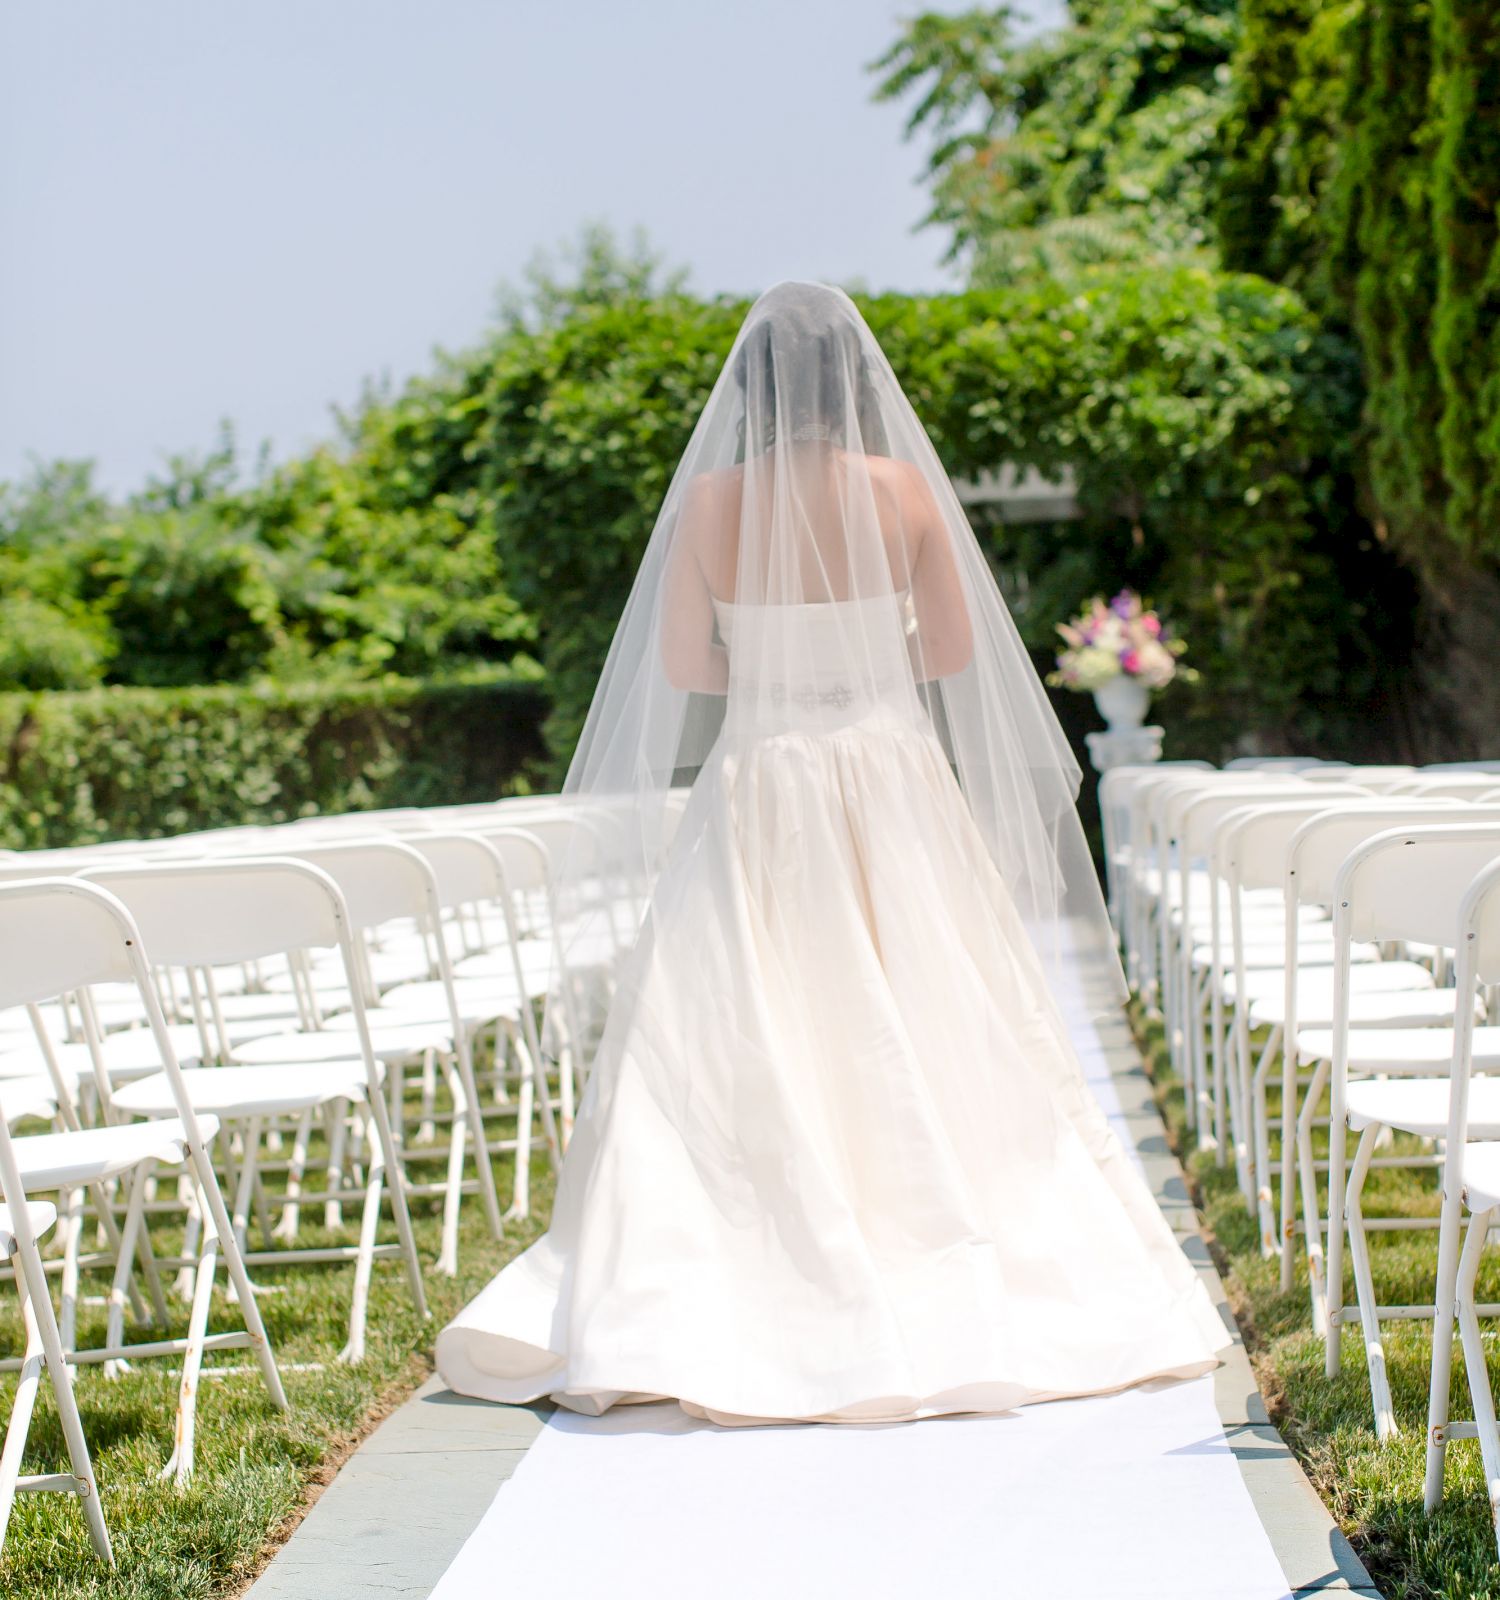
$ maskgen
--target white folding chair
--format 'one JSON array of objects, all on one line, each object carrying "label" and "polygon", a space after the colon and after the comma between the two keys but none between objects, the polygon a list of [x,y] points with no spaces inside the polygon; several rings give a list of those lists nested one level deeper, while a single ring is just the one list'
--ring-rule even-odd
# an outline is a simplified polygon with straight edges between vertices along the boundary
[{"label": "white folding chair", "polygon": [[[1222,913],[1229,908],[1216,867],[1213,848],[1216,828],[1230,812],[1303,792],[1290,774],[1272,775],[1273,782],[1257,781],[1256,773],[1195,788],[1186,788],[1166,800],[1163,826],[1176,851],[1176,902],[1166,913],[1178,927],[1176,945],[1179,967],[1174,984],[1178,1015],[1171,1024],[1175,1036],[1181,1035],[1180,1069],[1189,1092],[1189,1118],[1202,1143],[1222,1152],[1226,1141],[1226,1087],[1213,1010],[1214,990],[1222,985]],[[1242,1187],[1249,1198],[1254,1193],[1249,1164],[1249,1128],[1241,1121],[1234,1140]],[[1330,792],[1337,796],[1356,797],[1361,791],[1338,786]],[[1212,1044],[1213,1084],[1209,1089],[1208,1048]],[[1237,909],[1242,933],[1247,912],[1242,900]],[[1279,921],[1279,907],[1269,902],[1264,909]],[[1194,893],[1195,883],[1201,885],[1201,903]]]},{"label": "white folding chair", "polygon": [[[433,832],[410,840],[411,847],[420,851],[434,872],[440,905],[458,920],[470,909],[483,934],[488,929],[487,911],[497,908],[501,916],[499,945],[470,955],[455,970],[466,974],[459,982],[480,981],[476,1012],[501,1011],[495,1054],[501,1092],[505,1092],[502,1061],[506,1046],[515,1053],[518,1063],[513,1199],[509,1214],[519,1218],[529,1215],[529,1174],[534,1142],[533,1117],[540,1109],[546,1147],[566,1147],[574,1112],[572,1072],[565,1062],[560,1072],[559,1096],[554,1108],[536,1021],[535,1002],[545,990],[547,976],[525,960],[514,889],[506,865],[507,851],[525,883],[545,887],[545,858],[537,860],[538,847],[525,837],[498,830],[492,835]],[[462,1124],[455,1122],[452,1160],[461,1162],[464,1136]]]},{"label": "white folding chair", "polygon": [[[537,1084],[545,1123],[550,1095],[541,1094],[548,1062],[556,1067],[560,1085],[571,1079],[570,1100],[575,1106],[583,1091],[589,1064],[590,1029],[586,1020],[594,991],[606,986],[619,958],[617,939],[598,917],[568,924],[561,914],[553,893],[557,865],[546,843],[529,822],[527,826],[479,827],[474,830],[500,855],[521,939],[518,949],[530,998],[548,1001]],[[470,958],[456,968],[462,976],[504,975],[511,961],[508,953]],[[566,849],[566,834],[552,833],[555,846]]]},{"label": "white folding chair", "polygon": [[[1290,975],[1297,958],[1298,928],[1294,918],[1287,926],[1287,965],[1279,994],[1256,996],[1251,1003],[1251,1025],[1281,1028],[1283,1039],[1313,1071],[1297,1111],[1295,1156],[1314,1329],[1327,1331],[1328,1298],[1325,1283],[1322,1217],[1318,1197],[1311,1132],[1333,1068],[1331,1045],[1336,1000],[1334,973]],[[1288,909],[1302,903],[1335,906],[1336,877],[1347,856],[1367,839],[1400,824],[1427,825],[1442,801],[1387,800],[1391,809],[1350,807],[1309,819],[1296,830],[1285,852],[1284,891]],[[1420,963],[1398,959],[1352,969],[1346,1005],[1351,1028],[1402,1030],[1453,1026],[1457,1007],[1455,990],[1438,987],[1430,968]],[[1500,808],[1463,808],[1450,814],[1479,825],[1500,822]],[[1340,1168],[1336,1181],[1330,1154],[1329,1193],[1341,1202],[1346,1174]]]},{"label": "white folding chair", "polygon": [[[157,964],[198,972],[314,949],[337,948],[352,1005],[353,1059],[179,1069],[168,1037],[161,1041],[168,1072],[131,1083],[114,1095],[115,1106],[143,1115],[158,1115],[177,1091],[202,1112],[244,1125],[243,1158],[237,1179],[232,1234],[238,1257],[261,1181],[258,1169],[263,1125],[270,1118],[301,1119],[308,1110],[321,1111],[342,1128],[345,1109],[358,1107],[373,1130],[363,1189],[348,1192],[363,1202],[359,1244],[242,1251],[253,1265],[353,1261],[355,1269],[347,1342],[340,1359],[362,1360],[373,1262],[395,1254],[403,1259],[412,1298],[420,1316],[429,1313],[407,1202],[405,1173],[395,1146],[358,974],[348,911],[336,881],[312,863],[288,858],[225,859],[91,870],[90,875],[128,905]],[[398,1241],[387,1246],[376,1243],[386,1177]],[[346,1193],[337,1186],[322,1198],[337,1203]],[[329,1181],[342,1183],[337,1169]]]},{"label": "white folding chair", "polygon": [[[411,834],[408,839],[357,839],[293,849],[288,852],[325,870],[341,888],[353,927],[370,933],[402,919],[411,920],[430,955],[438,978],[395,985],[388,992],[393,996],[420,994],[428,1004],[407,1006],[380,998],[367,1013],[375,1023],[374,1044],[391,1076],[391,1121],[404,1162],[408,1154],[402,1133],[401,1085],[404,1065],[430,1048],[453,1056],[455,1116],[446,1182],[433,1186],[408,1185],[408,1193],[442,1193],[446,1210],[438,1268],[450,1276],[457,1272],[457,1233],[462,1190],[463,1126],[474,1143],[477,1184],[494,1238],[502,1236],[503,1228],[470,1046],[477,1021],[460,999],[443,930],[444,900],[428,848],[429,834]],[[240,1059],[263,1060],[296,1054],[303,1036],[285,1035],[273,1042],[255,1041],[240,1052]],[[380,1021],[395,1008],[392,1048],[382,1049]],[[336,1017],[328,1033],[347,1038]],[[486,864],[491,856],[481,848],[472,863]]]},{"label": "white folding chair", "polygon": [[[1268,984],[1285,983],[1286,939],[1283,881],[1287,846],[1298,828],[1311,817],[1357,812],[1383,803],[1361,791],[1326,784],[1304,786],[1296,795],[1232,810],[1216,825],[1212,853],[1213,869],[1223,886],[1228,909],[1230,966],[1218,981],[1228,1016],[1223,1027],[1231,1101],[1240,1107],[1249,1140],[1249,1161],[1265,1256],[1283,1250],[1296,1208],[1277,1234],[1271,1194],[1270,1129],[1266,1103],[1270,1067],[1283,1043],[1282,1028],[1273,1021],[1257,1058],[1251,1063],[1251,1002],[1264,997]],[[1296,908],[1299,978],[1332,968],[1333,955],[1331,922],[1325,907],[1301,902]],[[1283,1096],[1293,1105],[1296,1083],[1293,1056],[1291,1078],[1283,1074]],[[1283,1127],[1283,1166],[1289,1158],[1290,1126]],[[1359,956],[1373,961],[1379,951],[1361,946]]]},{"label": "white folding chair", "polygon": [[[1454,936],[1456,912],[1474,875],[1500,852],[1500,822],[1482,824],[1444,823],[1387,830],[1364,840],[1351,851],[1335,879],[1335,931],[1339,954],[1332,1045],[1330,1152],[1330,1214],[1325,1366],[1330,1378],[1339,1371],[1343,1325],[1350,1318],[1342,1303],[1342,1246],[1348,1234],[1378,1439],[1387,1440],[1397,1431],[1387,1375],[1380,1321],[1430,1317],[1435,1305],[1380,1305],[1375,1293],[1368,1238],[1373,1221],[1364,1217],[1361,1197],[1379,1136],[1386,1128],[1434,1141],[1448,1130],[1451,1085],[1441,1051],[1381,1064],[1382,1077],[1352,1082],[1347,948],[1354,937],[1388,941],[1409,938],[1445,943]],[[1480,1137],[1500,1138],[1500,1080],[1483,1079],[1469,1099],[1468,1114]],[[1457,987],[1453,1033],[1464,1030],[1473,1066],[1475,984]],[[1489,1064],[1500,1064],[1500,1039],[1488,1028],[1485,1043]],[[1344,1184],[1347,1135],[1352,1129],[1360,1137]],[[1335,1196],[1342,1194],[1341,1225],[1331,1224]],[[1400,1218],[1395,1225],[1430,1226],[1426,1218]]]},{"label": "white folding chair", "polygon": [[[1292,1259],[1288,1249],[1295,1233],[1296,1142],[1294,1138],[1298,1057],[1276,1015],[1267,1023],[1267,1038],[1253,1064],[1251,1057],[1252,1006],[1259,1004],[1261,1021],[1278,989],[1285,1004],[1288,939],[1284,890],[1288,850],[1297,831],[1312,818],[1361,817],[1373,828],[1430,811],[1441,815],[1453,809],[1449,802],[1394,802],[1331,784],[1319,784],[1271,801],[1227,812],[1215,833],[1213,860],[1230,908],[1231,970],[1216,981],[1229,1011],[1226,1077],[1243,1118],[1264,1254],[1283,1252],[1283,1288],[1291,1289]],[[1298,982],[1330,972],[1333,960],[1332,926],[1325,906],[1300,900],[1295,909],[1297,926],[1290,942],[1296,952]],[[1266,1103],[1269,1074],[1279,1052],[1282,1059],[1281,1217],[1278,1231],[1271,1189],[1270,1123]],[[1254,955],[1245,910],[1255,896],[1274,896],[1274,911],[1261,910]],[[1356,955],[1366,962],[1378,952],[1361,945]],[[1409,980],[1427,987],[1425,974]],[[1389,983],[1389,969],[1378,980]]]},{"label": "white folding chair", "polygon": [[[6,1176],[4,1200],[23,1207],[27,1195],[92,1187],[100,1220],[108,1226],[117,1258],[104,1347],[65,1351],[69,1362],[113,1362],[156,1356],[182,1356],[174,1452],[163,1473],[183,1482],[191,1475],[199,1369],[207,1351],[250,1347],[275,1406],[286,1409],[286,1399],[273,1353],[207,1149],[219,1122],[195,1105],[172,1050],[140,928],[125,906],[102,888],[71,879],[0,885],[0,1004],[31,1004],[101,982],[133,982],[161,1051],[166,1092],[159,1120],[46,1133],[10,1142],[12,1169]],[[158,1162],[189,1163],[205,1234],[197,1258],[193,1304],[187,1336],[126,1344],[123,1334],[124,1311],[133,1263],[140,1251],[160,1318],[166,1315],[142,1227],[147,1182]],[[221,1249],[244,1327],[211,1335],[207,1333],[208,1306]],[[116,1226],[104,1184],[127,1178],[131,1184],[123,1224]],[[33,1267],[25,1243],[18,1246],[29,1274]],[[35,1272],[45,1273],[37,1255]]]},{"label": "white folding chair", "polygon": [[1117,936],[1125,947],[1128,967],[1131,926],[1129,902],[1134,844],[1131,831],[1131,795],[1140,783],[1164,770],[1212,770],[1207,762],[1190,761],[1121,766],[1109,769],[1100,778],[1099,799],[1104,846],[1108,911]]}]

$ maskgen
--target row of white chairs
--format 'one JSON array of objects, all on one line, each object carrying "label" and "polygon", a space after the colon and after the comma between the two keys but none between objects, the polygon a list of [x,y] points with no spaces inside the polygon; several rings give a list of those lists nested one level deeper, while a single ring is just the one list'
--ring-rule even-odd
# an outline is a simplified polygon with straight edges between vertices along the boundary
[{"label": "row of white chairs", "polygon": [[[560,1159],[582,1091],[600,1002],[640,915],[643,892],[609,813],[545,798],[361,815],[63,851],[0,854],[0,1239],[20,1301],[26,1348],[4,1365],[20,1374],[0,1460],[0,1547],[18,1490],[67,1488],[80,1495],[95,1550],[112,1559],[70,1370],[87,1363],[111,1375],[144,1358],[181,1361],[174,1447],[162,1475],[184,1483],[193,1471],[197,1400],[205,1356],[248,1348],[274,1406],[288,1403],[256,1299],[255,1270],[306,1261],[354,1264],[345,1361],[363,1357],[373,1268],[380,1258],[400,1259],[416,1311],[428,1313],[409,1204],[424,1195],[442,1199],[439,1271],[457,1272],[461,1199],[477,1192],[496,1237],[505,1225],[491,1158],[509,1152],[515,1172],[509,1215],[528,1213],[533,1152]],[[42,1374],[57,1392],[72,1471],[23,1477],[20,1463]],[[77,1317],[86,1273],[109,1272],[103,1344],[80,1348]],[[348,1202],[358,1207],[355,1241],[299,1245],[304,1212],[317,1207],[336,1238]],[[186,1335],[127,1339],[127,1316],[165,1332],[173,1290],[191,1301]],[[222,1265],[240,1326],[209,1333],[209,1302]],[[157,1255],[150,1220],[173,1212],[186,1244],[178,1257]],[[586,903],[556,904],[554,862],[567,852]],[[319,1127],[326,1138],[325,1183],[311,1187],[310,1153]],[[421,1073],[421,1110],[413,1127],[405,1105],[410,1072]],[[481,1082],[479,1042],[494,1038],[493,1066]],[[539,1028],[540,1001],[552,991],[547,1038]],[[420,1181],[422,1161],[442,1162],[441,1178]],[[447,1082],[451,1110],[439,1110],[438,1083]],[[59,1316],[48,1279],[60,1276]],[[387,1209],[395,1237],[379,1238]]]},{"label": "row of white chairs", "polygon": [[[1220,771],[1195,762],[1114,769],[1100,786],[1110,907],[1133,989],[1162,1025],[1196,1138],[1233,1172],[1268,1257],[1279,1255],[1282,1289],[1292,1289],[1300,1235],[1314,1326],[1323,1337],[1328,1377],[1341,1371],[1343,1329],[1357,1323],[1362,1334],[1375,1432],[1383,1442],[1399,1432],[1386,1371],[1383,1325],[1399,1320],[1432,1322],[1425,1503],[1429,1512],[1442,1501],[1445,1445],[1453,1438],[1478,1436],[1493,1508],[1500,1505],[1500,1446],[1479,1321],[1500,1308],[1473,1302],[1486,1237],[1500,1207],[1500,1027],[1485,1021],[1500,974],[1500,762],[1421,770],[1297,762],[1235,763]],[[1436,1232],[1430,1301],[1389,1306],[1378,1301],[1370,1237],[1381,1232]],[[1368,1216],[1368,1177],[1380,1165],[1437,1170],[1437,1215]],[[1473,1419],[1456,1422],[1447,1414],[1455,1330],[1464,1352]],[[1356,1286],[1353,1306],[1344,1304],[1345,1249]],[[1327,1158],[1318,1158],[1314,1133],[1326,1127]],[[1280,1088],[1279,1117],[1268,1110],[1271,1086]]]}]

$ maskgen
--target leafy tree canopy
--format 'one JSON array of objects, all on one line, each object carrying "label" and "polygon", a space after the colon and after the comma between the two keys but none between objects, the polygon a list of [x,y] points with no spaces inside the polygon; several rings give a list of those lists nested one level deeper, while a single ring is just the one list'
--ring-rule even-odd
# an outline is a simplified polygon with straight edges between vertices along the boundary
[{"label": "leafy tree canopy", "polygon": [[1228,65],[1237,37],[1237,3],[1227,0],[1074,0],[1069,26],[1030,40],[1018,40],[1010,7],[922,14],[906,23],[892,47],[874,63],[880,100],[915,98],[907,133],[931,136],[928,175],[934,201],[927,220],[949,231],[951,258],[963,262],[979,287],[1106,261],[1144,263],[1185,256],[1203,259],[1212,244],[1211,205],[1217,134],[1228,103]]}]

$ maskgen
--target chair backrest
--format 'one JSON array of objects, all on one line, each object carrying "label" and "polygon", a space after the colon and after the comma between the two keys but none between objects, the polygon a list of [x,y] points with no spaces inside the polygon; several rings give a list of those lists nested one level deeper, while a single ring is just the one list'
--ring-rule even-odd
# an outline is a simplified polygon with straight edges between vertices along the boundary
[{"label": "chair backrest", "polygon": [[337,882],[311,862],[279,857],[268,857],[89,869],[86,879],[107,889],[123,902],[138,925],[152,960],[160,965],[194,967],[227,965],[299,949],[340,945],[347,936],[350,921]]},{"label": "chair backrest", "polygon": [[[0,1005],[32,1003],[69,989],[85,993],[90,985],[110,981],[134,984],[180,1117],[193,1147],[203,1145],[197,1115],[183,1081],[177,1056],[151,977],[151,962],[173,960],[150,950],[139,922],[125,898],[100,885],[75,879],[0,887]],[[84,1010],[97,1074],[97,1037]],[[108,1105],[109,1083],[101,1072],[98,1083],[102,1100]],[[373,1071],[366,1035],[361,1036],[368,1068]],[[111,877],[125,877],[150,869],[124,869]]]},{"label": "chair backrest", "polygon": [[503,826],[486,825],[472,830],[495,850],[501,860],[506,881],[512,894],[529,894],[550,889],[553,866],[551,852],[543,837],[529,825],[524,826],[508,824]]},{"label": "chair backrest", "polygon": [[75,864],[54,860],[47,863],[29,863],[23,857],[10,860],[0,860],[0,883],[13,884],[51,880],[67,876],[96,862],[82,859]]},{"label": "chair backrest", "polygon": [[509,903],[509,886],[501,853],[491,841],[476,833],[455,831],[433,832],[410,836],[405,842],[409,848],[422,856],[432,873],[439,906],[445,911],[485,902]]},{"label": "chair backrest", "polygon": [[[433,833],[410,842],[427,858],[435,876],[439,901],[445,910],[496,903],[500,908],[519,992],[525,993],[525,975],[521,959],[521,923],[517,913],[514,885],[507,867],[507,855],[518,865],[525,887],[547,893],[548,880],[545,850],[528,836],[498,830],[488,837],[474,832]],[[530,1027],[530,1010],[523,1012],[523,1021]]]},{"label": "chair backrest", "polygon": [[1487,984],[1500,983],[1500,851],[1497,856],[1478,872],[1467,889],[1461,906],[1455,948],[1466,952],[1473,968],[1472,975],[1476,981]]},{"label": "chair backrest", "polygon": [[0,883],[0,1008],[37,1003],[100,982],[134,982],[136,974],[131,958],[132,941],[137,948],[142,938],[127,908],[111,893],[81,880],[55,877],[20,883]]},{"label": "chair backrest", "polygon": [[1435,823],[1381,830],[1353,847],[1335,876],[1336,927],[1351,938],[1378,941],[1409,939],[1446,947],[1455,940],[1461,906],[1474,879],[1500,852],[1500,810],[1491,820]]},{"label": "chair backrest", "polygon": [[[1292,836],[1285,859],[1284,882],[1289,898],[1325,906],[1335,901],[1335,880],[1346,859],[1369,838],[1408,823],[1417,828],[1432,822],[1431,802],[1392,802],[1389,811],[1379,806],[1366,811],[1342,810],[1305,820]],[[1500,822],[1500,806],[1465,806],[1460,803],[1454,817],[1474,826]]]},{"label": "chair backrest", "polygon": [[1225,818],[1217,840],[1217,855],[1222,873],[1240,889],[1283,888],[1291,840],[1305,821],[1321,815],[1366,817],[1377,823],[1384,817],[1386,825],[1428,813],[1445,814],[1456,810],[1457,802],[1443,798],[1395,801],[1358,790],[1346,791],[1334,785],[1320,785],[1305,796],[1242,809]]},{"label": "chair backrest", "polygon": [[423,853],[403,840],[383,838],[286,846],[286,856],[315,865],[330,876],[340,888],[352,927],[367,930],[408,916],[427,924],[435,920],[440,900],[433,870]]},{"label": "chair backrest", "polygon": [[1358,798],[1363,792],[1351,786],[1323,786],[1317,791],[1310,791],[1295,783],[1256,783],[1252,777],[1245,781],[1225,783],[1197,793],[1175,797],[1167,822],[1174,828],[1182,861],[1210,860],[1217,828],[1230,812],[1258,804],[1271,805],[1304,795],[1313,798],[1324,792],[1333,797]]},{"label": "chair backrest", "polygon": [[580,882],[607,872],[611,855],[601,820],[592,816],[585,808],[571,807],[528,815],[516,824],[545,847],[555,882],[563,872],[571,882]]},{"label": "chair backrest", "polygon": [[1225,781],[1225,775],[1213,769],[1184,771],[1178,770],[1148,777],[1140,781],[1132,791],[1129,818],[1129,833],[1141,852],[1136,867],[1142,869],[1150,865],[1165,866],[1165,853],[1169,838],[1168,812],[1177,797],[1200,792]]},{"label": "chair backrest", "polygon": [[[1455,988],[1459,995],[1473,994],[1479,984],[1500,983],[1500,847],[1492,847],[1493,855],[1478,868],[1462,892],[1449,941],[1456,951]],[[1472,1067],[1473,1007],[1462,1005],[1455,1011],[1446,1149],[1450,1151],[1462,1150],[1469,1137],[1468,1120],[1469,1083]],[[1452,1222],[1447,1206],[1460,1204],[1458,1195],[1451,1190],[1445,1196],[1444,1229]]]}]

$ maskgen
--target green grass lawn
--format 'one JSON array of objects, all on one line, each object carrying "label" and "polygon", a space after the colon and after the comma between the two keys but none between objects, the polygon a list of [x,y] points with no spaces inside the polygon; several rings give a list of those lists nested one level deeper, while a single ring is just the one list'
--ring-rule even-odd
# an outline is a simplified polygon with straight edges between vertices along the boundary
[{"label": "green grass lawn", "polygon": [[[430,1374],[433,1339],[443,1324],[492,1274],[543,1231],[551,1202],[551,1166],[540,1152],[533,1162],[533,1217],[508,1225],[502,1242],[491,1237],[478,1194],[464,1197],[460,1277],[444,1278],[431,1267],[439,1246],[439,1201],[414,1201],[414,1224],[426,1272],[431,1318],[424,1324],[413,1311],[400,1259],[376,1262],[365,1360],[354,1366],[334,1362],[346,1336],[353,1265],[251,1269],[264,1290],[261,1306],[283,1373],[291,1411],[275,1412],[255,1371],[205,1379],[199,1405],[196,1476],[184,1492],[157,1480],[171,1450],[178,1361],[147,1360],[113,1381],[93,1366],[75,1372],[75,1386],[118,1562],[108,1570],[92,1553],[77,1502],[70,1494],[20,1495],[0,1565],[0,1597],[15,1600],[195,1600],[239,1592],[287,1533],[354,1443],[391,1407]],[[23,1472],[67,1470],[67,1460],[48,1385],[44,1380]],[[15,1356],[23,1343],[14,1289],[0,1283],[0,1353]],[[80,1313],[80,1345],[102,1343],[104,1310],[91,1307]],[[221,1269],[212,1327],[235,1327],[235,1308],[224,1300]],[[166,1218],[152,1236],[164,1251],[180,1243],[180,1226]],[[8,1416],[16,1377],[0,1374],[0,1420]],[[510,1192],[510,1158],[495,1163],[502,1205]],[[187,1305],[173,1299],[174,1334],[186,1331]],[[247,1351],[229,1351],[207,1359],[229,1367],[247,1359]],[[342,1243],[354,1239],[359,1207],[350,1205]],[[317,1228],[304,1228],[299,1244],[331,1242]],[[422,1163],[418,1180],[441,1173],[441,1163]],[[84,1286],[95,1294],[107,1285],[98,1277]],[[395,1237],[388,1219],[380,1237]]]},{"label": "green grass lawn", "polygon": [[[1245,1209],[1231,1169],[1218,1167],[1210,1153],[1194,1150],[1186,1125],[1181,1086],[1170,1070],[1161,1029],[1134,1006],[1132,1019],[1169,1131],[1191,1179],[1270,1414],[1388,1600],[1500,1600],[1500,1570],[1476,1440],[1449,1443],[1445,1504],[1431,1519],[1422,1510],[1431,1323],[1385,1323],[1390,1383],[1401,1436],[1383,1447],[1375,1439],[1363,1345],[1358,1325],[1345,1327],[1341,1375],[1332,1382],[1324,1376],[1324,1343],[1312,1333],[1304,1257],[1299,1260],[1293,1292],[1280,1293],[1279,1263],[1261,1258],[1256,1222]],[[1433,1231],[1370,1234],[1377,1295],[1383,1303],[1421,1303],[1433,1297],[1437,1233]],[[1436,1172],[1376,1169],[1366,1187],[1366,1215],[1437,1215]],[[1461,1353],[1455,1353],[1452,1416],[1471,1416]],[[1500,1300],[1500,1252],[1493,1252],[1479,1282],[1481,1299]],[[1352,1272],[1346,1272],[1344,1304],[1355,1304]],[[1491,1360],[1492,1379],[1500,1378],[1500,1361]]]}]

